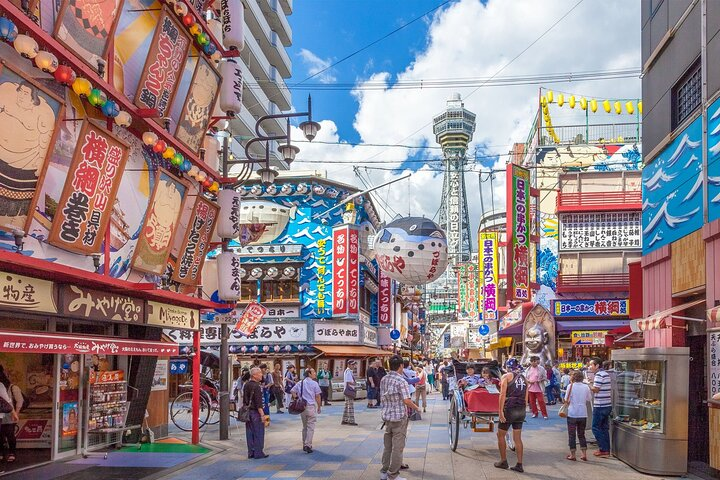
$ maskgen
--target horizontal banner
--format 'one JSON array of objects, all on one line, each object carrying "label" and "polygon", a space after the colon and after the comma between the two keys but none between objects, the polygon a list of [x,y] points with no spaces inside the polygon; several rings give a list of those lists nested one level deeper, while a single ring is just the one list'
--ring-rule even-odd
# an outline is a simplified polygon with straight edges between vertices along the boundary
[{"label": "horizontal banner", "polygon": [[135,340],[124,340],[107,338],[57,334],[40,332],[25,333],[8,331],[0,331],[0,352],[25,353],[82,354],[129,355],[150,356],[171,356],[180,354],[178,344]]}]

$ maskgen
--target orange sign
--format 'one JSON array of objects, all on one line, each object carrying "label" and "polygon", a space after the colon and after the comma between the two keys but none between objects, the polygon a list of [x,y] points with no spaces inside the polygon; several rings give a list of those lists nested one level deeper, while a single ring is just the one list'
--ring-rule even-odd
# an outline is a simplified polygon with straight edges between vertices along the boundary
[{"label": "orange sign", "polygon": [[264,316],[267,312],[267,308],[260,304],[255,302],[254,302],[247,305],[242,315],[234,327],[233,330],[241,333],[247,336],[251,335]]},{"label": "orange sign", "polygon": [[89,379],[89,383],[92,384],[108,383],[122,381],[124,380],[124,370],[108,371],[102,371],[98,372],[91,370]]}]

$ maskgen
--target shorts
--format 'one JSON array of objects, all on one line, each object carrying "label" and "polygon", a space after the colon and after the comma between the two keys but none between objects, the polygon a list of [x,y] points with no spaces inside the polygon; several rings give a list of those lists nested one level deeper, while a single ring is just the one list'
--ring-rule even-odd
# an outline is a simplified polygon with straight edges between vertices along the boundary
[{"label": "shorts", "polygon": [[514,430],[521,430],[526,416],[526,406],[520,407],[513,407],[504,410],[506,422],[499,422],[498,428],[503,431],[508,431],[511,425]]}]

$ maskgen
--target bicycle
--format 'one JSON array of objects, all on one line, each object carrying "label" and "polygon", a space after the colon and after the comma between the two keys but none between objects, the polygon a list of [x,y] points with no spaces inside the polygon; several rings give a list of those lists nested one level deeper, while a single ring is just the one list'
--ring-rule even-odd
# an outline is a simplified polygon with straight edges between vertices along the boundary
[{"label": "bicycle", "polygon": [[[201,377],[199,421],[199,427],[202,428],[207,424],[213,425],[219,423],[220,419],[219,402],[219,382],[207,377]],[[188,382],[179,386],[180,390],[190,390],[183,392],[176,396],[171,405],[170,410],[171,421],[181,430],[186,431],[191,431],[193,418],[192,401],[193,397],[192,388],[193,388],[192,379]]]}]

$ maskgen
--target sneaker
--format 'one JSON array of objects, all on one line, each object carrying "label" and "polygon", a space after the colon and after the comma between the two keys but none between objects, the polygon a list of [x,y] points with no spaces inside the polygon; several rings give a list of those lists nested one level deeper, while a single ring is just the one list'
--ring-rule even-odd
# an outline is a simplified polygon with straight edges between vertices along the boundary
[{"label": "sneaker", "polygon": [[538,414],[534,414],[533,413],[532,418],[537,418]]},{"label": "sneaker", "polygon": [[380,472],[380,480],[388,480],[388,474],[385,472]]},{"label": "sneaker", "polygon": [[511,470],[522,473],[524,471],[523,467],[521,463],[517,463],[515,466],[510,468]]},{"label": "sneaker", "polygon": [[283,414],[286,413],[282,410],[279,410],[275,413],[279,414]]},{"label": "sneaker", "polygon": [[494,463],[494,465],[496,468],[503,469],[508,469],[509,467],[509,466],[506,460],[504,461],[499,461]]},{"label": "sneaker", "polygon": [[547,420],[548,418],[548,416],[543,416],[543,419]]}]

